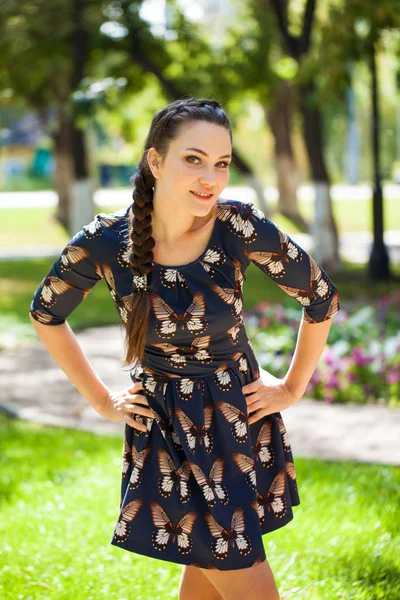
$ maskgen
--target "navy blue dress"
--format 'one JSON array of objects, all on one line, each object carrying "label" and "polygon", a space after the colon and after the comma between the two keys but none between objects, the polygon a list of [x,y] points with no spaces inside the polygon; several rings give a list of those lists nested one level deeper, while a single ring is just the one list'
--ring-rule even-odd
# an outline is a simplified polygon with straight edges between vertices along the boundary
[{"label": "navy blue dress", "polygon": [[[246,400],[241,387],[259,378],[259,367],[245,328],[242,315],[242,293],[246,269],[251,261],[303,306],[302,318],[313,324],[331,318],[340,309],[337,288],[316,261],[252,204],[220,199],[211,239],[202,255],[192,262],[174,267],[154,263],[149,285],[151,296],[151,311],[144,359],[130,374],[133,381],[142,380],[145,395],[153,412],[153,418],[134,417],[147,426],[144,433],[126,424],[122,463],[122,478],[119,514],[110,544],[129,551],[172,562],[222,570],[250,567],[266,559],[261,535],[283,526],[293,519],[292,507],[300,504],[293,455],[281,413],[275,412],[248,426]],[[128,207],[111,214],[101,213],[72,238],[36,291],[30,309],[34,318],[48,325],[60,325],[100,279],[105,280],[121,319],[125,321],[134,292],[128,261]]]}]

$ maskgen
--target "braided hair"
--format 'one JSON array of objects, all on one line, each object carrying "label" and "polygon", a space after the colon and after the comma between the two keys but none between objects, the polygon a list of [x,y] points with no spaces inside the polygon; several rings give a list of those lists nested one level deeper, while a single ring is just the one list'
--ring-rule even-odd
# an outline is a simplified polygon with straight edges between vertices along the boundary
[{"label": "braided hair", "polygon": [[[152,225],[153,197],[156,180],[149,166],[147,159],[147,154],[150,148],[154,147],[163,158],[167,154],[170,142],[179,136],[183,127],[197,121],[206,121],[226,128],[229,132],[232,142],[232,129],[230,121],[219,103],[214,100],[203,98],[188,97],[174,101],[155,114],[144,146],[144,150],[136,173],[132,178],[134,186],[133,197],[133,202],[131,207],[132,217],[129,224],[129,235],[130,251],[129,260],[132,276],[138,276],[149,283],[152,268],[154,240],[152,236]],[[137,285],[133,284],[134,291],[125,326],[125,359],[122,366],[136,365],[141,362],[143,357],[151,307],[150,294],[146,285]]]}]

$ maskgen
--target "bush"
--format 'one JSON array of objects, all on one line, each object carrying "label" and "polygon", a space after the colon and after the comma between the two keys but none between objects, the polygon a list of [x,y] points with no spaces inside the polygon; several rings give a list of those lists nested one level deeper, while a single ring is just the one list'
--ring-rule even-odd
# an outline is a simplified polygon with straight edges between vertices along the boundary
[{"label": "bush", "polygon": [[[398,308],[400,304],[400,293],[386,294],[372,301],[367,306],[359,301],[350,312],[343,308],[334,316],[328,342],[306,390],[307,395],[321,401],[332,403],[384,404],[393,407],[400,407],[400,314]],[[272,372],[276,377],[283,377],[287,371],[294,352],[301,312],[300,308],[263,302],[256,305],[253,314],[246,316],[246,328],[261,367]]]}]

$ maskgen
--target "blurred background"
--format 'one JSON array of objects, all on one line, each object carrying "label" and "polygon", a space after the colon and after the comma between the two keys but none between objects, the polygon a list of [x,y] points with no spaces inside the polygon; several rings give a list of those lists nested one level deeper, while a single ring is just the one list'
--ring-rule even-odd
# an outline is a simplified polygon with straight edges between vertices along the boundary
[{"label": "blurred background", "polygon": [[[5,541],[0,554],[0,594],[7,598],[129,598],[133,590],[137,599],[176,597],[179,567],[120,552],[107,546],[116,517],[122,432],[97,416],[46,353],[27,317],[33,293],[71,237],[97,213],[111,213],[132,202],[131,184],[153,114],[172,100],[187,96],[217,98],[232,120],[234,160],[224,197],[253,202],[318,261],[338,286],[342,310],[335,316],[327,345],[303,399],[286,416],[305,504],[297,509],[297,522],[264,538],[283,599],[399,599],[399,560],[400,448],[400,7],[396,0],[143,0],[0,0],[0,390],[1,458],[0,490],[6,517],[0,524]],[[248,332],[261,365],[279,377],[285,374],[292,358],[302,308],[253,265],[249,265],[244,297]],[[127,372],[121,380],[119,317],[106,286],[100,283],[68,319],[100,376],[111,386],[129,385]],[[126,577],[126,567],[134,571],[134,580]]]}]

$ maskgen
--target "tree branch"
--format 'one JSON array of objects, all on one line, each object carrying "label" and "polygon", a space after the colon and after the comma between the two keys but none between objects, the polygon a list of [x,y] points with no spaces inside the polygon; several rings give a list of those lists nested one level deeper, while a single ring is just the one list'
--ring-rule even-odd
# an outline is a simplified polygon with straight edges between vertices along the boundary
[{"label": "tree branch", "polygon": [[305,54],[308,52],[310,44],[312,28],[315,15],[316,4],[316,0],[307,0],[306,8],[304,14],[302,32],[299,42],[299,55]]},{"label": "tree branch", "polygon": [[287,4],[281,0],[269,0],[272,9],[276,16],[278,23],[279,29],[281,33],[283,40],[285,46],[288,52],[293,58],[297,59],[299,56],[299,49],[298,40],[289,33],[288,27],[287,8]]}]

